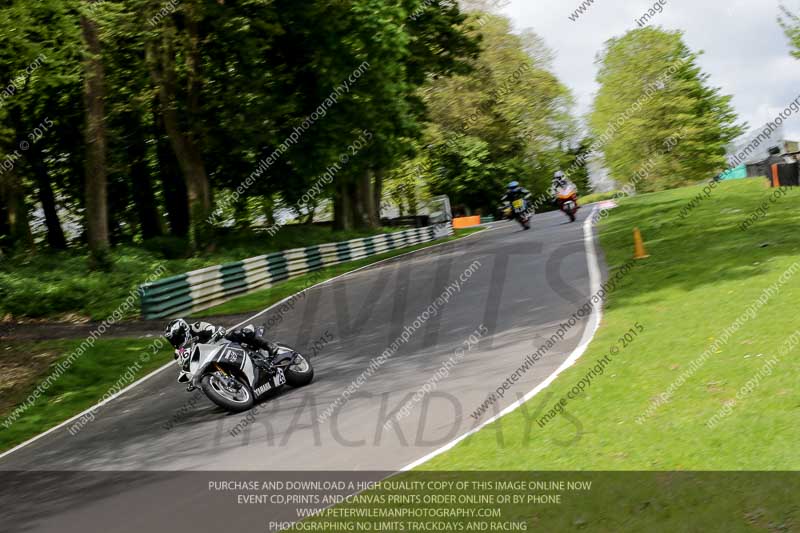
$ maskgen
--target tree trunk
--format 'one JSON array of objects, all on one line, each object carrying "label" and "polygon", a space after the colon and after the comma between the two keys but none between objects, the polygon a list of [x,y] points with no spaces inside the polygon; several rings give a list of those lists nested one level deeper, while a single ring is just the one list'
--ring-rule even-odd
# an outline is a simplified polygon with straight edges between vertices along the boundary
[{"label": "tree trunk", "polygon": [[154,192],[152,180],[146,159],[140,159],[133,162],[131,166],[132,190],[132,194],[140,225],[141,234],[143,239],[149,239],[163,235],[163,230]]},{"label": "tree trunk", "polygon": [[234,210],[234,223],[236,228],[242,230],[246,230],[250,229],[250,213],[247,198],[244,196],[240,196],[233,206]]},{"label": "tree trunk", "polygon": [[[86,73],[85,94],[87,115],[85,136],[87,145],[85,183],[85,203],[87,239],[93,267],[107,267],[109,242],[107,198],[106,155],[106,134],[104,120],[104,70],[101,57],[101,49],[97,26],[94,21],[83,15],[81,19],[81,26],[89,57],[86,61]],[[86,0],[91,4],[96,0]]]},{"label": "tree trunk", "polygon": [[350,210],[350,216],[352,223],[352,227],[355,229],[362,229],[366,227],[366,221],[364,215],[364,207],[362,185],[362,179],[358,177],[356,183],[349,185],[347,192],[349,200]]},{"label": "tree trunk", "polygon": [[274,194],[267,194],[263,196],[262,204],[264,212],[266,219],[267,227],[271,227],[275,225],[275,212],[274,214],[275,205]]},{"label": "tree trunk", "polygon": [[383,188],[383,183],[385,172],[383,168],[375,170],[374,179],[374,183],[373,187],[374,197],[373,203],[374,207],[374,214],[373,223],[375,227],[380,227],[381,223],[381,219]]},{"label": "tree trunk", "polygon": [[333,230],[353,230],[353,221],[350,192],[350,186],[343,180],[337,180],[335,185],[334,208],[334,219]]},{"label": "tree trunk", "polygon": [[416,192],[416,187],[410,186],[407,193],[407,198],[409,209],[409,214],[417,217],[418,211],[418,204]]},{"label": "tree trunk", "polygon": [[201,246],[207,243],[210,236],[210,226],[209,217],[211,213],[210,204],[210,194],[208,180],[205,169],[204,163],[198,149],[190,139],[186,138],[173,126],[169,125],[171,121],[166,119],[167,130],[171,131],[170,136],[171,143],[175,152],[185,180],[187,193],[190,224],[190,237],[195,247]]},{"label": "tree trunk", "polygon": [[45,218],[45,222],[47,229],[47,239],[49,247],[55,250],[64,250],[67,246],[66,240],[58,217],[56,201],[50,177],[44,157],[39,145],[35,144],[31,146],[28,157],[37,184],[39,201],[41,202]]},{"label": "tree trunk", "polygon": [[208,180],[203,160],[198,148],[190,138],[181,132],[176,111],[168,102],[173,101],[173,96],[167,91],[161,90],[164,113],[164,122],[170,143],[172,147],[184,178],[187,194],[190,225],[190,232],[193,243],[197,245],[203,242],[209,230],[207,218],[210,214],[210,198]]},{"label": "tree trunk", "polygon": [[55,196],[49,179],[42,181],[37,181],[39,193],[39,199],[43,207],[47,232],[47,242],[51,249],[58,250],[65,250],[67,247],[66,239],[58,217]]},{"label": "tree trunk", "polygon": [[[127,148],[128,157],[130,164],[130,172],[132,192],[132,196],[138,217],[142,239],[148,239],[164,235],[154,193],[151,173],[147,161],[147,147],[144,132],[137,122],[132,129],[132,136],[128,139]],[[130,117],[134,120],[138,121],[138,117]]]},{"label": "tree trunk", "polygon": [[28,211],[25,201],[25,197],[22,184],[12,169],[5,172],[0,172],[0,203],[3,207],[3,227],[8,239],[4,246],[10,249],[19,247],[34,248],[34,243],[28,220]]},{"label": "tree trunk", "polygon": [[359,177],[357,182],[351,189],[351,196],[354,200],[351,205],[353,209],[353,218],[355,227],[360,228],[377,228],[379,224],[375,223],[376,217],[376,209],[374,201],[375,195],[373,188],[372,175],[371,170],[365,170]]},{"label": "tree trunk", "polygon": [[[200,43],[201,39],[200,31],[194,3],[186,3],[185,8],[187,15],[184,19],[186,23],[186,30],[189,37],[189,48],[187,56],[187,72],[188,128],[186,135],[189,142],[189,148],[192,164],[195,170],[192,176],[193,187],[189,187],[190,213],[194,210],[198,217],[202,216],[202,221],[196,225],[196,232],[200,231],[202,244],[208,247],[210,240],[211,223],[207,220],[211,214],[212,199],[211,190],[200,148],[203,136],[200,124],[201,104],[200,100],[201,94],[202,80],[200,71],[201,59]],[[193,204],[191,190],[195,190],[195,200]],[[249,228],[249,219],[246,224]]]},{"label": "tree trunk", "polygon": [[11,247],[11,230],[9,224],[9,215],[7,194],[5,188],[2,176],[0,174],[0,257],[2,257],[2,250]]},{"label": "tree trunk", "polygon": [[188,206],[188,197],[185,183],[181,176],[180,168],[165,131],[163,120],[155,105],[154,108],[154,123],[156,131],[157,145],[158,170],[163,191],[170,231],[172,235],[180,237],[188,237],[190,224]]},{"label": "tree trunk", "polygon": [[210,239],[210,224],[211,204],[209,183],[200,149],[192,137],[182,131],[176,105],[177,91],[174,56],[168,37],[159,49],[152,43],[148,46],[148,62],[150,66],[152,78],[157,85],[161,112],[166,132],[184,178],[187,192],[190,224],[190,236],[194,246],[206,245]]}]

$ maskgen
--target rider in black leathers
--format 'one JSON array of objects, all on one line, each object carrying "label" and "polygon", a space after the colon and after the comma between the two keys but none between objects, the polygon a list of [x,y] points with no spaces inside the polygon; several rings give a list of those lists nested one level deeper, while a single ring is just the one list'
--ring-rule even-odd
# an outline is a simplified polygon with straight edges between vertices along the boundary
[{"label": "rider in black leathers", "polygon": [[193,335],[197,337],[199,341],[204,343],[224,337],[226,339],[237,343],[246,344],[256,349],[262,349],[266,350],[271,354],[275,353],[276,348],[275,344],[264,337],[264,326],[256,328],[252,323],[245,326],[228,332],[223,327],[215,326],[206,322],[194,322],[190,327]]},{"label": "rider in black leathers", "polygon": [[271,359],[277,351],[277,345],[264,337],[264,326],[256,328],[252,323],[228,332],[225,328],[201,321],[189,324],[184,319],[177,319],[170,322],[167,326],[164,334],[176,351],[186,345],[193,338],[202,344],[214,343],[222,339],[246,345],[256,350],[253,357],[256,364],[268,364],[269,362],[266,358],[262,357],[258,350],[265,350]]}]

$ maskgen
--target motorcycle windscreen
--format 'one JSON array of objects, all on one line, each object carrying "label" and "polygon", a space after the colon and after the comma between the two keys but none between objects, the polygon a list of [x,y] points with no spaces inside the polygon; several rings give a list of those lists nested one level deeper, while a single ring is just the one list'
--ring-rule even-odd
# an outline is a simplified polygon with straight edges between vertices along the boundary
[{"label": "motorcycle windscreen", "polygon": [[190,364],[190,373],[195,375],[213,361],[217,355],[221,346],[208,344],[196,344],[193,349]]}]

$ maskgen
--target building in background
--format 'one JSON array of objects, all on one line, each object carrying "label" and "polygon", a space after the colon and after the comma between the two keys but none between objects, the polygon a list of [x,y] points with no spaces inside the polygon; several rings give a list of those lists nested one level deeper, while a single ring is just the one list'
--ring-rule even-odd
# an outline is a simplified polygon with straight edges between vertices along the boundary
[{"label": "building in background", "polygon": [[796,160],[796,156],[800,150],[800,142],[785,139],[783,127],[779,126],[767,134],[768,124],[762,127],[754,129],[742,136],[729,146],[727,150],[727,157],[729,164],[729,168],[716,177],[720,180],[740,179],[747,177],[768,176],[770,163],[775,161],[777,157],[788,162]]}]

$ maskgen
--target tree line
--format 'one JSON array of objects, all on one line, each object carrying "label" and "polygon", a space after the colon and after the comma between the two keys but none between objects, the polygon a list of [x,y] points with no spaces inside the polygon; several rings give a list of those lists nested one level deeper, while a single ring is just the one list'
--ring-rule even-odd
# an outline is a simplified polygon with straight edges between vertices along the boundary
[{"label": "tree line", "polygon": [[105,0],[49,0],[41,2],[14,1],[0,11],[0,21],[6,29],[0,43],[0,79],[15,80],[2,97],[0,147],[7,156],[2,167],[0,233],[4,249],[33,246],[30,218],[34,204],[43,209],[48,247],[61,250],[68,245],[59,216],[65,209],[81,215],[77,222],[95,261],[102,262],[112,243],[170,236],[186,238],[199,248],[216,240],[215,205],[225,198],[233,219],[243,221],[256,202],[271,224],[278,201],[292,206],[366,129],[372,139],[339,170],[322,195],[333,200],[336,228],[372,227],[379,223],[378,205],[385,175],[410,149],[424,122],[425,106],[417,90],[430,79],[468,71],[480,51],[479,38],[468,34],[467,16],[450,0],[392,2],[363,0],[293,2],[289,0]]},{"label": "tree line", "polygon": [[[590,191],[587,162],[598,157],[618,182],[628,183],[646,160],[650,165],[644,191],[686,184],[724,169],[725,146],[741,131],[727,97],[711,85],[679,33],[644,27],[609,41],[597,56],[599,90],[585,126],[573,114],[573,95],[554,73],[554,54],[533,31],[514,31],[509,20],[491,12],[496,2],[470,1],[468,10],[454,0],[307,0],[12,0],[1,12],[0,57],[0,251],[87,249],[93,266],[107,266],[113,245],[175,239],[198,251],[218,244],[232,231],[249,228],[257,219],[274,235],[285,211],[308,223],[327,205],[336,230],[379,227],[381,207],[391,202],[404,214],[416,214],[426,195],[447,194],[461,211],[492,213],[506,183],[515,179],[543,198],[555,170],[566,168],[583,193]],[[680,144],[661,151],[662,142],[680,133]],[[661,76],[672,65],[678,65],[667,80]],[[33,228],[32,218],[42,219],[44,228]]]}]

